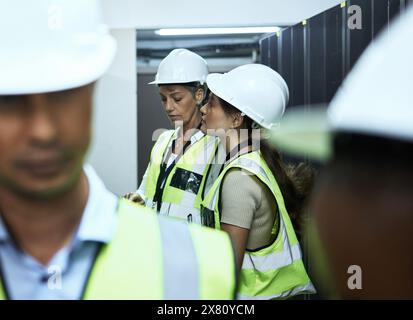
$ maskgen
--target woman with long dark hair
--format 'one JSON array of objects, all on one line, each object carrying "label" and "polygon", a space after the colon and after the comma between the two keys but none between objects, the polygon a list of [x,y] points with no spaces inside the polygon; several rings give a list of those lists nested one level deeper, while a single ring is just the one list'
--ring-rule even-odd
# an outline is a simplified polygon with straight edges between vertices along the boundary
[{"label": "woman with long dark hair", "polygon": [[300,218],[306,198],[312,183],[312,171],[303,163],[296,167],[286,166],[281,159],[280,154],[268,144],[266,137],[268,130],[275,128],[284,111],[288,101],[288,88],[285,82],[277,72],[263,65],[250,64],[236,68],[225,74],[210,74],[207,79],[207,84],[211,93],[208,103],[201,108],[203,116],[201,129],[208,134],[218,136],[221,142],[213,162],[210,167],[202,195],[201,218],[204,225],[227,231],[230,235],[235,248],[240,276],[239,298],[252,299],[268,299],[285,298],[314,290],[303,264],[299,242],[297,236],[300,230]]}]

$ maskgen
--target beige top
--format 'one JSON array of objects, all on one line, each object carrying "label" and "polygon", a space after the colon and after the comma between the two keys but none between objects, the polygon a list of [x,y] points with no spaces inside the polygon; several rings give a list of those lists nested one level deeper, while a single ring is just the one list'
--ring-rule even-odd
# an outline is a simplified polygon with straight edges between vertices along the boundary
[{"label": "beige top", "polygon": [[271,230],[274,223],[277,211],[277,207],[276,202],[271,192],[266,185],[261,182],[257,177],[239,168],[233,168],[228,171],[225,176],[223,181],[221,197],[221,211],[222,213],[221,222],[250,230],[249,237],[247,243],[247,249],[254,250],[270,244],[275,239],[271,235]]}]

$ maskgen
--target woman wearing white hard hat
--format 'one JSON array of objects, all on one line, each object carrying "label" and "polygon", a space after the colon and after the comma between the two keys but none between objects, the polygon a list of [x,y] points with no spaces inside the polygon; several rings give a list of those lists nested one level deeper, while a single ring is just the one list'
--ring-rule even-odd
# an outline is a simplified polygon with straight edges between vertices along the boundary
[{"label": "woman wearing white hard hat", "polygon": [[[302,165],[288,173],[277,151],[270,148],[265,139],[260,138],[266,129],[274,128],[281,117],[288,102],[289,94],[287,85],[280,75],[268,67],[258,64],[249,64],[234,69],[226,74],[210,74],[207,79],[207,84],[211,92],[208,103],[201,108],[203,119],[201,129],[208,134],[219,136],[221,141],[218,151],[208,173],[202,195],[201,216],[204,225],[224,230],[230,234],[235,247],[240,277],[239,299],[270,299],[285,298],[314,290],[303,264],[300,247],[294,228],[298,219],[291,219],[300,215],[305,197],[309,188],[312,172]],[[296,175],[301,175],[302,183],[297,183]]]},{"label": "woman wearing white hard hat", "polygon": [[207,136],[199,129],[201,121],[200,107],[206,96],[206,78],[208,74],[207,62],[200,56],[186,49],[175,49],[168,54],[160,64],[154,81],[150,83],[158,86],[160,97],[166,113],[176,129],[164,132],[158,139],[152,150],[150,161],[139,189],[136,193],[126,195],[126,197],[136,202],[141,202],[157,210],[160,214],[173,216],[184,219],[189,222],[200,223],[199,202],[200,197],[199,192],[207,166],[216,146],[216,139]]}]

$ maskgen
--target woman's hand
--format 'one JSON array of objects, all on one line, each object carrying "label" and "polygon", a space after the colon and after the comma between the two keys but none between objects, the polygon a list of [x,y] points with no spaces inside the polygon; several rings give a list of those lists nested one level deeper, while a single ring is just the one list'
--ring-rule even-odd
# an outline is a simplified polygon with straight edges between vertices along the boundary
[{"label": "woman's hand", "polygon": [[122,197],[136,203],[143,205],[145,204],[145,202],[141,196],[138,193],[132,192],[128,193],[127,193]]}]

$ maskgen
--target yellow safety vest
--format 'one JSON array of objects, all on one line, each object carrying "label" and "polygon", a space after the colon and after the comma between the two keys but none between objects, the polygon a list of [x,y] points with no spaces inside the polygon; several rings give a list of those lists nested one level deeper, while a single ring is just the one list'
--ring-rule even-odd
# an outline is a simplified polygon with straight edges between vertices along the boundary
[{"label": "yellow safety vest", "polygon": [[[86,283],[81,299],[233,299],[236,291],[235,264],[232,247],[228,236],[221,232],[213,232],[200,226],[192,225],[155,215],[148,209],[125,200],[121,200],[118,210],[118,221],[117,230],[114,237],[110,243],[103,246],[98,254]],[[2,279],[0,277],[0,301],[8,298]]]},{"label": "yellow safety vest", "polygon": [[[204,178],[211,160],[214,155],[217,146],[217,142],[215,137],[205,135],[201,132],[197,132],[198,140],[189,146],[175,164],[165,179],[165,186],[163,190],[161,204],[158,212],[162,215],[166,215],[171,216],[195,223],[200,224],[201,222],[200,214],[201,192],[204,182]],[[157,183],[160,178],[161,167],[165,153],[171,146],[172,140],[177,136],[177,130],[170,130],[163,133],[158,139],[151,152],[150,162],[148,167],[146,184],[144,188],[144,197],[146,206],[156,209],[157,203],[153,202],[157,189]]]},{"label": "yellow safety vest", "polygon": [[282,194],[274,176],[258,150],[240,156],[228,164],[220,174],[205,196],[201,205],[201,214],[204,225],[220,229],[219,197],[221,196],[221,185],[226,172],[232,168],[241,168],[257,176],[271,191],[278,206],[279,231],[277,235],[277,218],[271,233],[276,236],[275,241],[266,247],[255,251],[246,251],[243,262],[240,277],[240,283],[238,295],[238,299],[284,299],[300,293],[314,293],[315,291],[304,267],[299,243],[285,206]]}]

